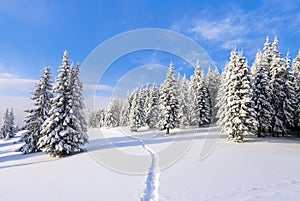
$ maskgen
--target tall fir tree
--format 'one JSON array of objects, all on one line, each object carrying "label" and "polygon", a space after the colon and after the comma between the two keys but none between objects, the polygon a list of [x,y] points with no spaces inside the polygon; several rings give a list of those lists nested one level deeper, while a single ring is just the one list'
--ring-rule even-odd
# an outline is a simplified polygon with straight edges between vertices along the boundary
[{"label": "tall fir tree", "polygon": [[295,125],[295,112],[296,108],[295,105],[297,101],[296,97],[295,86],[294,82],[295,78],[294,74],[291,71],[291,61],[289,55],[289,53],[287,53],[285,60],[284,66],[285,74],[285,79],[284,90],[285,96],[283,102],[283,110],[284,114],[285,124],[288,129],[293,129]]},{"label": "tall fir tree", "polygon": [[9,114],[9,123],[10,127],[9,134],[9,138],[14,137],[16,135],[17,131],[15,124],[15,117],[13,108],[11,108]]},{"label": "tall fir tree", "polygon": [[145,117],[146,123],[149,128],[153,128],[157,126],[158,121],[159,109],[158,111],[159,99],[159,91],[158,86],[155,82],[150,89],[149,92],[149,94],[148,101],[146,101],[145,114],[146,115]]},{"label": "tall fir tree", "polygon": [[178,116],[178,96],[177,85],[174,74],[174,68],[172,62],[171,62],[169,66],[168,72],[165,80],[162,85],[160,89],[159,110],[160,108],[159,126],[162,130],[166,129],[166,132],[167,136],[170,132],[170,128],[171,129],[178,127],[179,123]]},{"label": "tall fir tree", "polygon": [[[293,83],[294,83],[296,97],[295,98],[296,102],[295,103],[295,117],[294,122],[295,120],[295,126],[297,130],[299,130],[300,126],[300,49],[296,57],[293,61],[292,66],[292,70],[294,77]],[[298,132],[298,137],[300,137],[300,133]]]},{"label": "tall fir tree", "polygon": [[208,124],[211,122],[211,101],[209,93],[207,88],[205,85],[205,81],[204,74],[201,72],[199,59],[197,61],[193,76],[191,78],[191,91],[192,105],[191,116],[192,124],[194,125],[198,125],[199,127],[203,125]]},{"label": "tall fir tree", "polygon": [[119,101],[117,97],[113,97],[110,101],[108,105],[107,109],[105,113],[105,118],[104,125],[108,127],[115,127],[119,126],[120,107]]},{"label": "tall fir tree", "polygon": [[140,88],[139,97],[138,95],[139,99],[140,115],[141,126],[144,126],[146,122],[146,113],[145,115],[146,111],[145,109],[146,105],[146,102],[149,96],[149,91],[148,86],[147,84],[146,88],[142,87]]},{"label": "tall fir tree", "polygon": [[227,139],[230,141],[239,142],[243,142],[243,137],[246,135],[254,134],[256,131],[258,123],[255,118],[256,117],[256,113],[253,107],[254,105],[252,98],[253,94],[251,84],[249,69],[247,62],[241,53],[237,55],[236,51],[234,49],[231,53],[231,61],[227,64],[230,69],[229,72],[231,72],[228,78],[227,86],[225,86],[225,95],[227,99],[225,119],[223,126],[222,132],[227,135]]},{"label": "tall fir tree", "polygon": [[81,139],[84,143],[88,142],[87,127],[86,117],[84,109],[85,109],[83,93],[83,84],[80,77],[80,65],[81,64],[77,63],[75,71],[73,80],[72,81],[72,76],[70,76],[70,82],[72,82],[72,94],[73,98],[72,111],[79,121],[77,125],[76,126],[76,130],[80,133]]},{"label": "tall fir tree", "polygon": [[270,79],[269,74],[268,62],[263,53],[259,51],[256,55],[256,58],[252,66],[252,75],[253,97],[254,105],[257,115],[258,126],[257,135],[258,137],[262,137],[266,135],[266,132],[269,132],[271,128],[272,119],[274,111],[270,102],[271,97],[270,96],[271,90],[269,86]]},{"label": "tall fir tree", "polygon": [[135,89],[132,94],[133,99],[132,100],[130,115],[130,130],[133,132],[137,132],[138,129],[142,126],[143,122],[143,112],[141,106],[141,100],[139,94],[139,90],[137,89]]},{"label": "tall fir tree", "polygon": [[34,108],[25,111],[28,113],[24,121],[24,126],[22,129],[27,131],[22,135],[21,140],[25,143],[17,150],[25,154],[31,153],[35,152],[40,151],[37,144],[39,139],[42,137],[41,131],[43,122],[49,117],[49,113],[51,106],[50,100],[53,98],[52,87],[52,80],[51,82],[52,77],[50,67],[43,69],[43,74],[40,78],[39,82],[35,85],[35,89],[32,93],[33,95],[31,99],[34,101]]},{"label": "tall fir tree", "polygon": [[217,98],[218,90],[220,86],[220,75],[218,69],[216,68],[213,70],[209,67],[206,79],[205,78],[207,88],[211,98],[211,116],[212,122],[216,122],[217,121],[217,117],[216,119],[218,109],[216,105],[217,105]]},{"label": "tall fir tree", "polygon": [[273,136],[277,136],[281,135],[283,136],[287,134],[287,121],[290,121],[289,110],[290,104],[288,96],[288,85],[290,85],[288,78],[287,70],[284,59],[282,58],[281,54],[278,50],[278,40],[276,36],[272,45],[272,49],[273,55],[270,68],[271,81],[270,79],[271,97],[272,97],[271,101],[272,107],[273,105],[274,113],[272,123],[272,128]]},{"label": "tall fir tree", "polygon": [[129,91],[126,98],[123,102],[121,112],[120,122],[121,126],[129,126],[130,124],[130,115],[132,103],[133,97],[133,93],[129,93]]},{"label": "tall fir tree", "polygon": [[178,114],[179,124],[180,128],[184,128],[189,125],[189,121],[190,117],[189,110],[190,103],[189,96],[189,91],[188,89],[189,85],[185,75],[184,74],[183,78],[178,81],[178,82],[182,83],[178,86],[180,87],[178,91],[179,95],[178,101],[179,103],[179,110]]},{"label": "tall fir tree", "polygon": [[43,152],[48,153],[52,156],[61,156],[75,153],[83,150],[83,146],[85,142],[82,137],[81,133],[77,130],[78,128],[79,120],[74,113],[72,109],[73,100],[72,93],[72,86],[70,86],[70,66],[70,62],[67,51],[64,51],[63,59],[62,64],[59,69],[59,73],[56,79],[56,84],[53,89],[53,92],[57,95],[51,99],[51,108],[49,112],[49,118],[44,122],[42,126],[43,128],[41,132],[43,136],[39,139],[38,144],[38,148],[42,150]]},{"label": "tall fir tree", "polygon": [[217,125],[221,126],[221,129],[222,133],[225,133],[225,128],[224,126],[227,119],[227,116],[226,116],[228,108],[227,106],[228,104],[228,100],[227,98],[229,89],[228,88],[229,83],[229,79],[232,73],[232,69],[233,69],[232,65],[235,65],[237,55],[235,50],[234,49],[231,53],[230,60],[223,69],[221,77],[220,86],[218,90],[217,97],[217,102],[216,106],[218,109],[216,116],[218,120],[217,121]]},{"label": "tall fir tree", "polygon": [[6,108],[4,115],[3,113],[2,121],[0,129],[0,139],[8,139],[15,136],[16,132],[17,132],[14,121],[14,114],[13,109],[12,107],[10,111],[9,108]]}]

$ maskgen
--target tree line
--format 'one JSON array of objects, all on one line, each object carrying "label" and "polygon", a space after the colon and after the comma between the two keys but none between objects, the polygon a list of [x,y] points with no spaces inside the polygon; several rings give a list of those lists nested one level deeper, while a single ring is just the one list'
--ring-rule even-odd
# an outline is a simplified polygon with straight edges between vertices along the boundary
[{"label": "tree line", "polygon": [[173,64],[170,63],[167,75],[165,81],[159,85],[156,83],[138,88],[129,93],[125,99],[121,100],[117,97],[113,97],[110,101],[106,109],[102,109],[88,112],[88,127],[107,127],[130,126],[131,131],[136,131],[143,126],[147,126],[150,128],[158,128],[162,130],[166,130],[166,134],[169,134],[169,130],[178,127],[183,128],[187,126],[204,126],[216,121],[217,108],[215,107],[217,94],[220,82],[220,76],[218,70],[209,68],[207,75],[201,70],[199,61],[197,61],[193,75],[188,80],[185,75],[182,76],[178,75],[176,79]]}]

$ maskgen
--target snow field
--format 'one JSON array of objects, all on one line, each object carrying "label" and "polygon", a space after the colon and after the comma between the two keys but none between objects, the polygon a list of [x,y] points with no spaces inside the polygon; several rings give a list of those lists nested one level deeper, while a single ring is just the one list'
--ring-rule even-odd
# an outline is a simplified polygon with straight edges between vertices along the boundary
[{"label": "snow field", "polygon": [[[22,144],[14,143],[18,138],[13,138],[7,141],[0,141],[0,176],[2,180],[0,184],[1,200],[5,201],[20,200],[24,201],[47,200],[93,201],[99,199],[109,201],[121,200],[126,201],[139,200],[168,201],[197,200],[214,201],[223,200],[240,201],[253,200],[257,201],[270,200],[274,201],[289,200],[297,200],[300,196],[300,162],[299,158],[300,150],[300,139],[268,138],[245,138],[245,143],[242,144],[227,142],[225,136],[221,135],[217,145],[205,159],[200,160],[200,153],[207,139],[214,139],[219,137],[220,128],[205,128],[197,129],[193,128],[171,130],[171,136],[164,136],[164,132],[160,131],[155,135],[155,131],[139,131],[133,136],[125,135],[120,128],[106,129],[89,129],[90,143],[86,146],[89,151],[63,158],[52,158],[42,153],[24,155],[13,151]],[[169,155],[173,162],[168,161],[166,154],[171,152],[162,153],[165,149],[169,148],[175,153],[175,149],[187,147],[185,154],[176,156]],[[121,158],[114,154],[115,149],[127,154],[128,158]],[[112,161],[110,169],[101,163]],[[116,160],[107,160],[114,156]],[[107,139],[102,139],[104,134]]]}]

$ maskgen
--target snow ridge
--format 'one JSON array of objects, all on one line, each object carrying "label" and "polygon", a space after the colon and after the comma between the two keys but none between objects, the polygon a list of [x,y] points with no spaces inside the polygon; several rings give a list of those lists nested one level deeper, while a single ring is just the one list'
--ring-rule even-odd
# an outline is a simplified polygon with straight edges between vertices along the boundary
[{"label": "snow ridge", "polygon": [[145,178],[145,183],[146,185],[144,190],[140,197],[140,201],[158,201],[159,196],[158,189],[159,191],[160,179],[159,160],[159,158],[155,151],[154,151],[148,146],[140,139],[132,136],[129,136],[126,132],[121,129],[120,130],[121,132],[127,136],[131,137],[139,141],[143,148],[150,154],[152,158],[150,167],[147,175]]}]

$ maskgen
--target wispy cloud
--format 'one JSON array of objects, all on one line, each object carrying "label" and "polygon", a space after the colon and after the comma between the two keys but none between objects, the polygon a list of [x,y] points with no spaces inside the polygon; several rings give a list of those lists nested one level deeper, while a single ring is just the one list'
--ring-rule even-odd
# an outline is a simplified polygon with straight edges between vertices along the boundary
[{"label": "wispy cloud", "polygon": [[258,46],[261,47],[264,39],[267,35],[271,36],[280,36],[285,37],[287,32],[296,33],[300,33],[300,31],[298,27],[300,22],[300,14],[295,8],[294,4],[290,3],[287,4],[283,1],[278,1],[271,3],[263,3],[254,10],[246,10],[238,5],[230,6],[233,9],[228,9],[229,6],[222,6],[221,8],[209,9],[204,13],[194,16],[190,19],[185,18],[180,21],[176,21],[171,27],[172,29],[186,33],[190,35],[199,41],[207,43],[210,47],[216,45],[224,50],[232,49],[234,47],[249,49],[254,47],[254,51],[256,51]]},{"label": "wispy cloud", "polygon": [[[4,73],[0,73],[0,79],[7,79],[18,78],[18,76],[10,73],[2,72]],[[0,68],[1,70],[1,66]]]},{"label": "wispy cloud", "polygon": [[87,90],[100,91],[111,92],[115,89],[114,88],[113,86],[100,84],[101,85],[84,85],[84,89]]},{"label": "wispy cloud", "polygon": [[236,15],[230,15],[225,18],[225,19],[209,21],[204,19],[195,20],[195,23],[192,28],[188,28],[187,31],[194,34],[196,37],[205,39],[206,40],[218,40],[216,41],[223,40],[225,36],[225,38],[233,38],[242,33],[248,32],[248,28],[244,25],[242,24],[243,18],[242,16]]},{"label": "wispy cloud", "polygon": [[0,95],[13,96],[15,96],[28,97],[28,96],[33,89],[35,84],[37,81],[38,80],[28,79],[22,78],[16,75],[11,74],[7,73],[0,73]]}]

